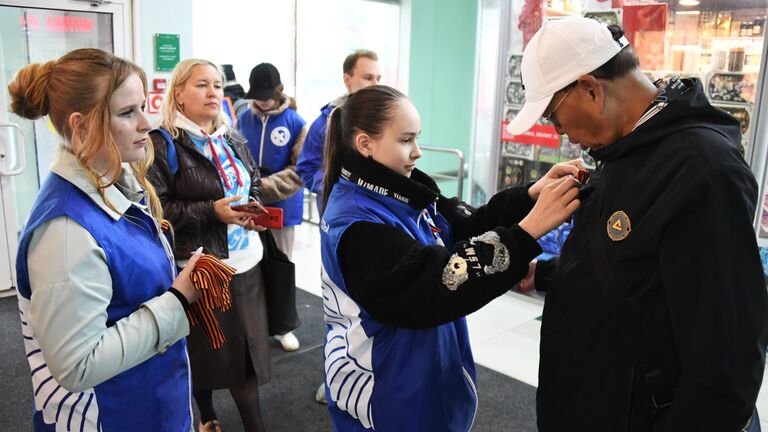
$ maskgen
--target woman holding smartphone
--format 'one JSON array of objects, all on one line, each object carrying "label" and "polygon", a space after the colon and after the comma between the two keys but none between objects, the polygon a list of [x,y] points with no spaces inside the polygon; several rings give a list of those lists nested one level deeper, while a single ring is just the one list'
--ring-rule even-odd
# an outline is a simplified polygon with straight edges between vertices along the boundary
[{"label": "woman holding smartphone", "polygon": [[268,381],[270,374],[267,316],[262,273],[259,264],[264,254],[258,232],[265,228],[253,223],[250,212],[233,210],[234,205],[258,206],[262,198],[259,173],[242,136],[228,125],[221,109],[223,96],[222,74],[215,64],[207,60],[189,59],[179,63],[173,73],[163,109],[161,126],[173,139],[169,144],[159,131],[150,132],[156,151],[155,162],[148,175],[156,190],[166,216],[172,225],[175,238],[174,250],[181,254],[202,245],[206,253],[215,255],[237,270],[230,284],[233,307],[225,313],[215,313],[227,340],[220,349],[212,349],[200,326],[192,327],[188,340],[192,376],[193,394],[201,415],[200,431],[221,431],[212,400],[212,390],[228,388],[235,401],[246,431],[260,431],[264,429],[259,406],[258,387]]}]

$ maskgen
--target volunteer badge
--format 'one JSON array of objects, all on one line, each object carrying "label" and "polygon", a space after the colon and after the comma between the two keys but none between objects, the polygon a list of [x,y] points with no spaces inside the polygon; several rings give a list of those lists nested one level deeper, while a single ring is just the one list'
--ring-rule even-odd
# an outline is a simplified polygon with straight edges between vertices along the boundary
[{"label": "volunteer badge", "polygon": [[631,231],[631,223],[627,214],[622,211],[615,211],[609,218],[607,224],[607,232],[612,241],[620,241],[625,239]]}]

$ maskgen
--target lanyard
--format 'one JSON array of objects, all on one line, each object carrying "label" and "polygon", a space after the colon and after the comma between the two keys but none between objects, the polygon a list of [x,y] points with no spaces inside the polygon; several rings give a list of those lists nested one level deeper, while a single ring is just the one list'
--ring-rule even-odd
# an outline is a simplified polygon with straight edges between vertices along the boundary
[{"label": "lanyard", "polygon": [[[203,130],[200,131],[207,137],[209,148],[212,154],[215,163],[219,171],[226,188],[228,191],[232,187],[229,182],[228,179],[215,150],[211,137]],[[225,145],[222,135],[219,135],[219,140],[236,175],[238,185],[243,188],[243,182],[241,178],[239,170],[234,159]]]}]

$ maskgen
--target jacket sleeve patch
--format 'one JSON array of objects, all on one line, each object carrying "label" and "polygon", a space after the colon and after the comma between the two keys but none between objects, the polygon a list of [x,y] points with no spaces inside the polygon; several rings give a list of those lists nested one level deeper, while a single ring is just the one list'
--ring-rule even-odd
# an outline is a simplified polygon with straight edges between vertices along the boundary
[{"label": "jacket sleeve patch", "polygon": [[442,282],[449,290],[454,291],[471,277],[477,278],[505,271],[509,266],[510,258],[508,249],[501,241],[499,234],[494,231],[489,231],[481,235],[473,238],[466,242],[457,243],[456,251],[449,260],[443,271]]}]

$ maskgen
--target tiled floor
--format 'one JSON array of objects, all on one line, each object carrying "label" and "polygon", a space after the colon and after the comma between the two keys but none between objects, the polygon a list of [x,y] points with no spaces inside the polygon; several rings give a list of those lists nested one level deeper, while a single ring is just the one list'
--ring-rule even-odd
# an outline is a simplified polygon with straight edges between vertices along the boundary
[{"label": "tiled floor", "polygon": [[[539,336],[541,323],[536,318],[542,315],[543,303],[541,299],[510,293],[498,298],[483,308],[468,317],[468,323],[473,350],[476,362],[491,369],[534,386],[538,384]],[[320,260],[319,231],[316,225],[305,223],[297,227],[293,258],[297,267],[297,286],[315,295],[320,296]],[[768,373],[767,369],[762,390],[757,403],[763,429],[768,431]]]}]

